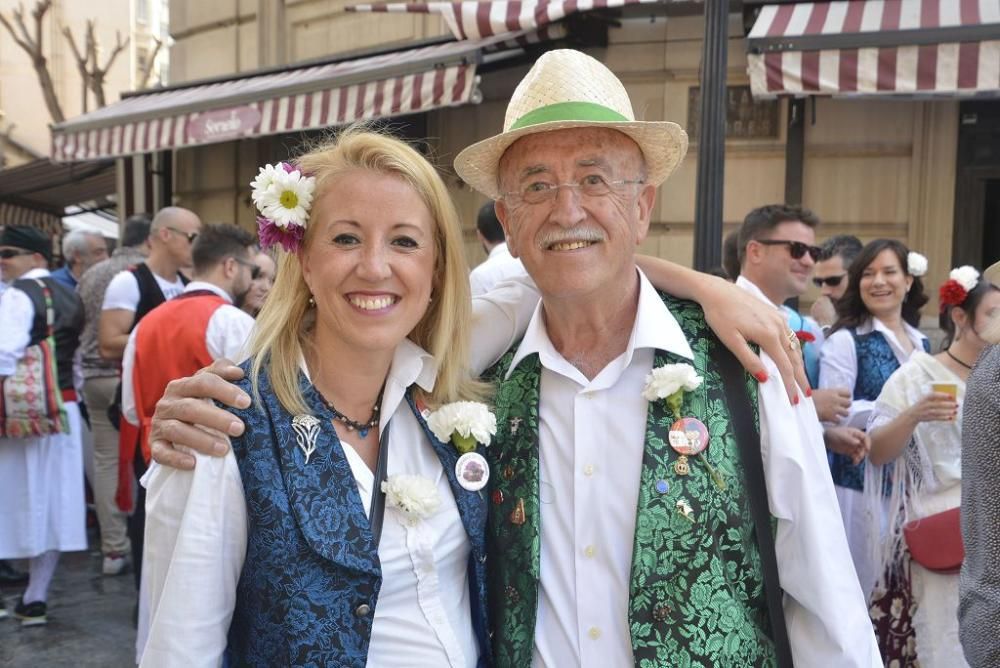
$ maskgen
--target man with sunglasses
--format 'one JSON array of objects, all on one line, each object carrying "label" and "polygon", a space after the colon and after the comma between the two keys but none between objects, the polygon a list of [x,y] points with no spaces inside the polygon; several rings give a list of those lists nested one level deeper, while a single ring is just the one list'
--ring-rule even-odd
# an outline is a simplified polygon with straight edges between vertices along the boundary
[{"label": "man with sunglasses", "polygon": [[[135,461],[139,470],[144,470],[149,461],[148,427],[157,401],[171,380],[190,375],[220,357],[238,360],[254,322],[253,318],[239,308],[260,270],[252,260],[254,239],[250,233],[233,225],[205,225],[192,245],[193,279],[180,295],[152,309],[131,332],[124,352],[122,378],[122,415],[120,445],[123,461]],[[119,477],[118,502],[124,509],[131,504],[131,474]],[[137,573],[141,564],[142,543],[134,540],[132,548]],[[139,487],[136,517],[144,506],[144,491]]]},{"label": "man with sunglasses", "polygon": [[[807,374],[813,387],[818,387],[819,350],[824,338],[821,328],[811,319],[784,305],[787,300],[800,297],[807,289],[817,261],[821,256],[821,249],[815,245],[815,230],[820,220],[809,210],[802,207],[776,204],[759,207],[748,213],[740,230],[738,243],[741,268],[737,284],[761,299],[785,311],[791,329],[798,335],[802,345]],[[850,403],[850,392],[846,389],[813,390],[817,413],[823,422],[834,422],[847,413]]]},{"label": "man with sunglasses", "polygon": [[863,245],[859,239],[852,235],[838,235],[827,240],[821,247],[820,257],[815,263],[813,283],[820,290],[821,296],[813,304],[810,310],[811,317],[826,331],[836,321],[836,303],[846,291],[848,283],[847,272],[855,257],[861,252]]}]

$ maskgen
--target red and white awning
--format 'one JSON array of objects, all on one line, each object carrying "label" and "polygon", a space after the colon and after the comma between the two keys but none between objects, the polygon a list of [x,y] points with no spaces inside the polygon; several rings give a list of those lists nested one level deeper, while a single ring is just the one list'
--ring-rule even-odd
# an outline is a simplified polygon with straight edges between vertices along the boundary
[{"label": "red and white awning", "polygon": [[436,2],[390,3],[384,2],[347,6],[346,11],[364,12],[441,14],[457,40],[475,39],[519,31],[534,30],[556,22],[573,13],[638,4],[660,4],[664,0],[493,0],[483,1],[467,0],[456,2]]},{"label": "red and white awning", "polygon": [[353,121],[395,116],[468,103],[473,98],[477,66],[483,50],[500,48],[509,39],[516,39],[522,35],[509,35],[504,39],[452,42],[361,58],[132,95],[120,101],[52,127],[52,158],[56,161],[83,161],[228,141],[236,139],[342,125]]},{"label": "red and white awning", "polygon": [[754,97],[765,98],[781,95],[949,95],[1000,94],[1000,0],[842,0],[763,6],[748,38],[748,68]]}]

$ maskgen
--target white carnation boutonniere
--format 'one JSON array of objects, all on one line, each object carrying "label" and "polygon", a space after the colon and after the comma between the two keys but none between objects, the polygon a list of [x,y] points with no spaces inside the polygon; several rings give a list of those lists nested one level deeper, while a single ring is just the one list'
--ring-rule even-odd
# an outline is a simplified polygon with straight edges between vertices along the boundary
[{"label": "white carnation boutonniere", "polygon": [[444,443],[451,442],[461,455],[475,451],[477,443],[488,446],[497,429],[496,418],[486,405],[480,402],[460,401],[445,404],[431,414],[427,419],[427,425],[438,440]]},{"label": "white carnation boutonniere", "polygon": [[669,364],[655,368],[647,375],[643,395],[649,402],[663,398],[676,419],[680,419],[684,393],[698,388],[704,380],[690,364],[681,363],[679,364]]},{"label": "white carnation boutonniere", "polygon": [[429,479],[419,475],[397,474],[389,477],[386,481],[382,482],[381,489],[386,495],[386,503],[401,513],[411,524],[428,518],[438,511],[441,503],[440,497],[436,485]]}]

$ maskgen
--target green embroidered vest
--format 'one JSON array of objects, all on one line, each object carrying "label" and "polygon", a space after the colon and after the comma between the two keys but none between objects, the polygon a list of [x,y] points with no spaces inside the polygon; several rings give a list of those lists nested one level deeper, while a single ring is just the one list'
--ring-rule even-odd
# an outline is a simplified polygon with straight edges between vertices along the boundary
[{"label": "green embroidered vest", "polygon": [[[673,471],[677,456],[666,437],[674,418],[663,400],[649,403],[630,579],[629,627],[636,666],[717,667],[773,666],[775,662],[760,565],[738,446],[733,436],[722,382],[711,355],[721,344],[707,326],[698,304],[661,295],[693,348],[695,369],[705,380],[697,390],[685,394],[681,416],[698,417],[708,428],[711,443],[704,455],[725,480],[725,491],[718,488],[697,456],[689,458],[690,473],[682,477]],[[485,374],[496,383],[497,436],[491,449],[491,495],[487,539],[490,561],[488,590],[496,665],[500,668],[528,668],[531,664],[538,598],[540,563],[540,534],[538,433],[540,364],[537,354],[525,357],[505,380],[516,346]],[[690,362],[668,352],[656,351],[654,366]],[[756,382],[746,376],[746,384],[758,425]],[[684,517],[677,505],[682,499],[690,506],[694,522]]]}]

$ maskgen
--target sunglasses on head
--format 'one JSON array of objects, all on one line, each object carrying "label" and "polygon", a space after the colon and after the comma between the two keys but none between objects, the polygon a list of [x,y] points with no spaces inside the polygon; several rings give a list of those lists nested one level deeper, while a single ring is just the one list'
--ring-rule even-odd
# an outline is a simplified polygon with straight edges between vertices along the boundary
[{"label": "sunglasses on head", "polygon": [[822,277],[813,277],[812,282],[817,288],[821,288],[824,284],[830,287],[836,287],[840,285],[842,281],[847,275],[846,273],[836,276]]},{"label": "sunglasses on head", "polygon": [[34,254],[36,252],[30,250],[11,248],[8,248],[0,250],[0,258],[5,259],[10,259],[15,257]]},{"label": "sunglasses on head", "polygon": [[817,246],[811,246],[802,242],[787,240],[778,240],[769,239],[765,240],[757,240],[757,242],[763,245],[783,245],[788,246],[790,256],[794,259],[801,259],[807,252],[813,261],[817,261],[821,254],[821,248]]}]

